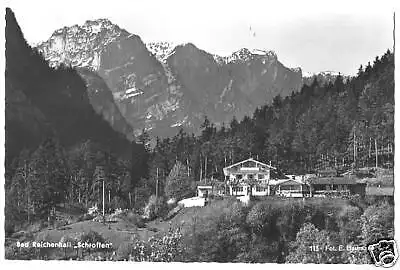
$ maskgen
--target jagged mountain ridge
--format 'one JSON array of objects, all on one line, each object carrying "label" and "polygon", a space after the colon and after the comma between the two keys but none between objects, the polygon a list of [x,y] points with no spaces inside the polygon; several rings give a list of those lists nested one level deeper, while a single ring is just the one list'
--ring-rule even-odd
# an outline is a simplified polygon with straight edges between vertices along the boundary
[{"label": "jagged mountain ridge", "polygon": [[158,136],[167,136],[174,132],[176,127],[186,127],[193,131],[197,130],[205,115],[215,123],[229,122],[234,116],[240,119],[246,115],[251,115],[255,108],[271,101],[277,95],[286,96],[300,89],[302,82],[301,69],[286,68],[278,59],[274,52],[265,50],[249,50],[244,48],[226,57],[217,56],[200,49],[190,43],[175,46],[174,44],[166,42],[154,42],[145,44],[139,36],[130,33],[113,24],[107,18],[93,21],[87,21],[81,26],[76,25],[55,31],[50,39],[37,46],[51,65],[57,66],[62,63],[76,67],[89,69],[100,76],[111,91],[115,102],[124,118],[138,134],[143,128]]}]

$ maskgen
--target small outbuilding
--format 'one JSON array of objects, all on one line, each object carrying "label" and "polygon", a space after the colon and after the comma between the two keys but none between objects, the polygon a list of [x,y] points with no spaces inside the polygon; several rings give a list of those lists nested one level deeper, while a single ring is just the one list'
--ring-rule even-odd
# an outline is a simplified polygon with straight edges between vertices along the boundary
[{"label": "small outbuilding", "polygon": [[308,195],[309,193],[309,187],[304,183],[302,181],[290,179],[281,179],[283,180],[270,181],[270,184],[273,188],[273,193],[280,196],[289,197],[303,197]]}]

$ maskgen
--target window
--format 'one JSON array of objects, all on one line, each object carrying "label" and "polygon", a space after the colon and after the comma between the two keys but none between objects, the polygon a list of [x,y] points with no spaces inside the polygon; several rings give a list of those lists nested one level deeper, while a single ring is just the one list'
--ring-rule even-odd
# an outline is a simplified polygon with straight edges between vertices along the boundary
[{"label": "window", "polygon": [[249,174],[248,177],[248,179],[252,180],[253,178],[254,180],[254,175],[253,174]]},{"label": "window", "polygon": [[233,187],[232,190],[234,192],[243,192],[243,187]]},{"label": "window", "polygon": [[243,179],[241,178],[243,177],[242,174],[237,174],[236,177],[237,180]]},{"label": "window", "polygon": [[256,192],[265,192],[266,188],[265,187],[257,186],[256,187]]},{"label": "window", "polygon": [[295,191],[300,190],[300,186],[296,185],[283,185],[282,187],[281,185],[281,190],[291,191]]},{"label": "window", "polygon": [[258,179],[260,180],[264,179],[264,175],[262,174],[258,174]]}]

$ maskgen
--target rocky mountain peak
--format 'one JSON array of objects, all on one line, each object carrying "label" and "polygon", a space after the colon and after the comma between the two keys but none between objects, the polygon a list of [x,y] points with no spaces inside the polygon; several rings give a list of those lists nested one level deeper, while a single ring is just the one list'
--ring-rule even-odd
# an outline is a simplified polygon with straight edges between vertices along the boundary
[{"label": "rocky mountain peak", "polygon": [[[76,25],[58,30],[46,41],[37,47],[52,65],[64,64],[79,68],[85,68],[98,74],[80,73],[84,78],[96,109],[110,122],[115,123],[117,119],[122,119],[109,102],[103,102],[103,99],[113,99],[124,119],[131,125],[135,133],[145,129],[159,136],[167,136],[178,127],[184,127],[195,132],[206,114],[215,123],[229,122],[234,115],[238,120],[252,113],[256,107],[269,102],[278,94],[285,96],[301,88],[301,75],[297,69],[289,69],[279,62],[275,52],[264,49],[252,49],[243,48],[227,56],[213,55],[197,47],[193,43],[177,44],[169,42],[150,42],[146,44],[137,35],[131,34],[106,19],[87,20],[83,25]],[[111,95],[105,94],[111,91]]]},{"label": "rocky mountain peak", "polygon": [[100,63],[100,58],[99,56],[104,47],[118,39],[128,37],[129,33],[125,30],[114,24],[109,19],[99,19],[95,20],[88,20],[83,24],[66,27],[56,30],[48,40],[37,45],[38,50],[44,54],[45,58],[49,60],[51,66],[57,66],[61,63],[75,67],[85,67],[94,70],[98,70]]}]

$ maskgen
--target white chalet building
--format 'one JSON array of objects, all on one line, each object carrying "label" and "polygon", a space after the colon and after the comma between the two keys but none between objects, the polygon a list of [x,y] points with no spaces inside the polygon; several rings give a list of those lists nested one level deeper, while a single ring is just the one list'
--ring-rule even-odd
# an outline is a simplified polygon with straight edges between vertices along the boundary
[{"label": "white chalet building", "polygon": [[[239,162],[224,168],[223,170],[225,177],[226,182],[228,186],[230,195],[238,196],[251,194],[254,196],[263,196],[270,195],[271,193],[269,182],[270,180],[270,171],[276,169],[276,168],[253,159],[254,158],[249,158],[249,159]],[[250,191],[252,185],[252,189],[250,193]]]}]

